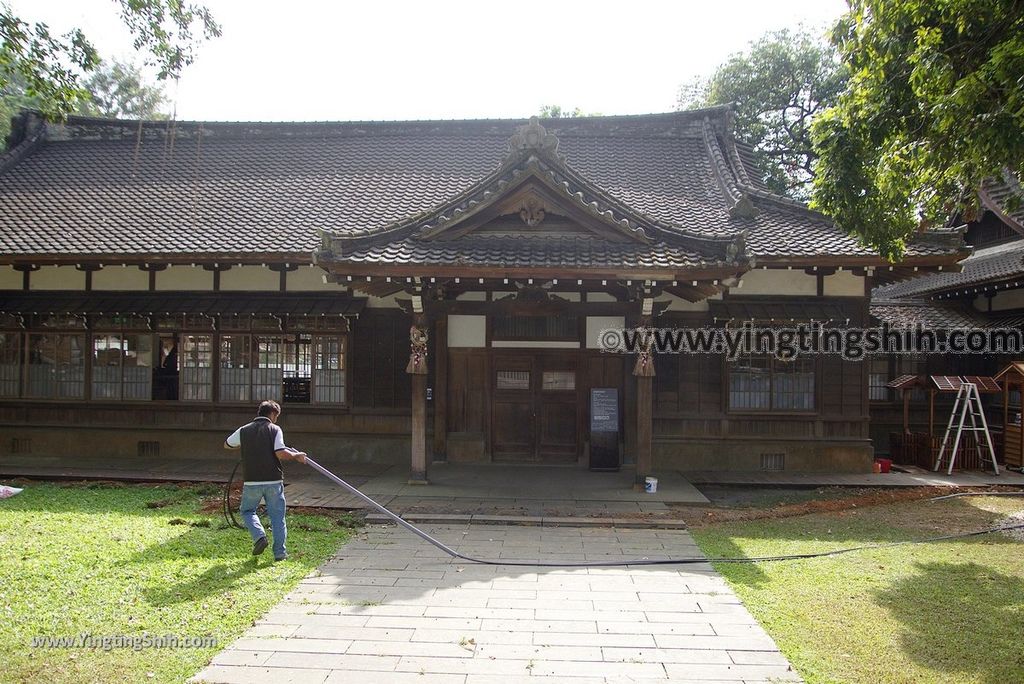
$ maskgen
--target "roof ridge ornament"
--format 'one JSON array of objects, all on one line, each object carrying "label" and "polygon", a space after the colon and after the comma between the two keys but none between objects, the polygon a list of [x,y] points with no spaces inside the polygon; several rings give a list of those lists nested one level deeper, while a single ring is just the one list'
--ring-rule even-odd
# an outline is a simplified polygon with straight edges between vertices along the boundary
[{"label": "roof ridge ornament", "polygon": [[558,157],[557,151],[559,142],[556,136],[541,125],[538,118],[535,116],[530,118],[529,123],[519,127],[509,140],[508,147],[509,156],[517,156],[527,152],[534,151],[546,152]]}]

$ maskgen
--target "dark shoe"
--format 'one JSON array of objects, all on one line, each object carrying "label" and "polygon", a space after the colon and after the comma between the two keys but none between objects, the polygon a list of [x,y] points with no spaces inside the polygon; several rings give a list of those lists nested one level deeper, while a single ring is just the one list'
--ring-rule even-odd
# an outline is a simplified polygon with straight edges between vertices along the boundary
[{"label": "dark shoe", "polygon": [[275,562],[283,561],[288,559],[289,557],[287,554],[286,555],[279,557],[275,557]]},{"label": "dark shoe", "polygon": [[268,546],[268,542],[266,537],[262,537],[256,541],[253,547],[252,554],[253,556],[257,556],[263,553],[263,552]]}]

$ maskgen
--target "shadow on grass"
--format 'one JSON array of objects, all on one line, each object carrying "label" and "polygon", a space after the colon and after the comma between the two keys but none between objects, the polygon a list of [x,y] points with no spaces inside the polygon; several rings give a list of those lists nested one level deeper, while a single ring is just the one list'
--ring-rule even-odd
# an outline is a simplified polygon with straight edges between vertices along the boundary
[{"label": "shadow on grass", "polygon": [[200,575],[180,583],[170,583],[147,587],[143,592],[147,600],[154,606],[164,606],[193,601],[213,595],[219,595],[226,591],[238,588],[241,580],[260,569],[266,562],[261,563],[254,557],[250,556],[246,559],[237,559],[213,565]]},{"label": "shadow on grass", "polygon": [[972,563],[916,563],[914,575],[894,580],[889,587],[876,593],[877,601],[902,623],[904,631],[900,636],[902,650],[920,664],[940,672],[960,672],[992,684],[1024,680],[1024,651],[1021,647],[1021,636],[1024,632],[1024,580]]}]

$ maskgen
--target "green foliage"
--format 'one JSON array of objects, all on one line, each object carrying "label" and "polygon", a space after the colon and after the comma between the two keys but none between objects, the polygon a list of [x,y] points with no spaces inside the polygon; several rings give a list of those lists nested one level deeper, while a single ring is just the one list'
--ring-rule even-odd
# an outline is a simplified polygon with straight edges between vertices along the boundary
[{"label": "green foliage", "polygon": [[[38,108],[48,118],[57,120],[80,107],[103,106],[94,102],[82,77],[100,68],[99,53],[81,31],[76,29],[62,36],[54,36],[45,23],[29,24],[13,14],[7,6],[0,4],[0,115],[0,134],[5,136],[12,112],[23,106]],[[117,0],[124,22],[133,35],[136,49],[146,55],[147,64],[157,69],[160,80],[177,77],[183,68],[193,62],[200,42],[221,35],[221,29],[205,7],[176,0]],[[151,104],[156,104],[151,97],[152,93],[145,93]],[[108,93],[117,101],[118,96]]]},{"label": "green foliage", "polygon": [[833,39],[852,76],[837,104],[814,123],[812,134],[820,158],[814,185],[813,206],[832,216],[840,226],[855,234],[893,260],[904,252],[907,240],[916,230],[947,223],[955,216],[973,216],[977,210],[976,190],[987,177],[997,177],[1007,170],[1020,176],[1024,170],[1024,9],[1018,0],[850,0],[850,10],[834,29]]},{"label": "green foliage", "polygon": [[122,18],[135,37],[134,45],[137,50],[146,52],[152,56],[148,63],[158,69],[160,80],[177,77],[183,68],[194,62],[196,49],[202,41],[221,36],[221,28],[206,7],[177,0],[119,0]]},{"label": "green foliage", "polygon": [[31,25],[14,16],[6,6],[0,6],[0,95],[7,95],[10,89],[17,88],[17,95],[33,100],[45,115],[55,117],[72,110],[86,94],[78,82],[78,71],[90,71],[99,65],[99,55],[80,30],[74,30],[63,36],[52,36],[47,25],[42,23]]},{"label": "green foliage", "polygon": [[109,64],[105,63],[83,80],[82,84],[89,96],[77,106],[76,113],[83,115],[110,118],[138,118],[157,119],[168,118],[161,110],[167,103],[162,85],[147,85],[140,69],[136,65],[115,61]]},{"label": "green foliage", "polygon": [[680,88],[678,104],[681,110],[727,104],[735,106],[737,139],[754,149],[766,184],[775,192],[803,200],[808,198],[816,160],[810,136],[810,124],[823,109],[833,104],[846,82],[846,71],[837,59],[834,49],[821,38],[804,30],[794,32],[783,30],[768,33],[751,44],[748,51],[733,55],[707,79],[699,78]]},{"label": "green foliage", "polygon": [[600,113],[585,113],[578,107],[571,110],[567,108],[563,108],[559,105],[543,105],[539,108],[538,117],[542,119],[549,118],[573,118],[589,116],[600,116]]},{"label": "green foliage", "polygon": [[[275,564],[269,554],[253,559],[249,534],[241,530],[221,527],[200,509],[218,508],[219,494],[205,499],[199,487],[149,486],[81,486],[32,483],[17,497],[0,501],[0,648],[4,659],[0,682],[183,682],[200,670],[218,650],[225,648],[352,535],[324,516],[289,513],[289,561]],[[85,633],[97,636],[213,636],[218,641],[215,648],[92,649],[32,648],[32,637],[72,637]]]}]

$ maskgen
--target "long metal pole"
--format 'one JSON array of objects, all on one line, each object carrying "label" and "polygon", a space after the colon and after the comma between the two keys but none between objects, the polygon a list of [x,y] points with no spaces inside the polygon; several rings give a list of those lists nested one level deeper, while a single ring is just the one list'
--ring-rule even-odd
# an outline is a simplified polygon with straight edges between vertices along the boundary
[{"label": "long metal pole", "polygon": [[398,524],[445,552],[455,557],[466,560],[474,560],[460,554],[446,545],[423,532],[385,507],[364,494],[359,489],[348,483],[307,456],[305,460],[306,465],[311,467],[358,498],[392,519]]}]

